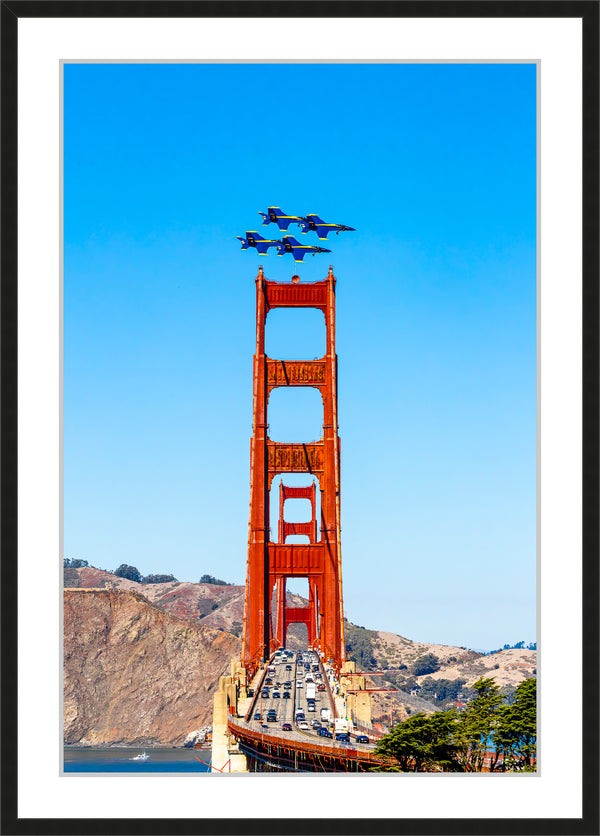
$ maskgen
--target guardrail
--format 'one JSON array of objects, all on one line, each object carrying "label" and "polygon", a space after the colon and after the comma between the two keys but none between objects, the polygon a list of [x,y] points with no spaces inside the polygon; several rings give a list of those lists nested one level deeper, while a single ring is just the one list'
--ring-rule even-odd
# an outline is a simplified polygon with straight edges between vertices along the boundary
[{"label": "guardrail", "polygon": [[337,741],[332,740],[327,743],[299,740],[295,738],[255,731],[243,720],[230,718],[228,720],[228,729],[236,738],[246,738],[252,741],[289,750],[293,749],[310,754],[316,754],[349,761],[356,761],[374,766],[386,765],[389,761],[370,752],[351,747]]}]

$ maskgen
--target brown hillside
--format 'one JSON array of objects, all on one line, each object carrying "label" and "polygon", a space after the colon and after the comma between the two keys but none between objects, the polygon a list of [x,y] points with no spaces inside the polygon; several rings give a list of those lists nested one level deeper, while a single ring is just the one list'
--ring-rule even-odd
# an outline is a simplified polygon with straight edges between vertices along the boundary
[{"label": "brown hillside", "polygon": [[190,732],[211,723],[212,698],[220,676],[229,671],[231,659],[239,654],[240,643],[233,635],[170,615],[132,590],[103,589],[87,590],[81,588],[64,590],[64,738],[66,743],[88,745],[133,744],[180,744]]}]

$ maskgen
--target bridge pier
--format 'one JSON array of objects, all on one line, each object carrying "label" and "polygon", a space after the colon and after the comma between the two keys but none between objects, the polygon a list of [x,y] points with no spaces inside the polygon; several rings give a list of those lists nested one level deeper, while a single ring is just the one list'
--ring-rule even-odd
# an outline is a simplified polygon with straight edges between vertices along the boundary
[{"label": "bridge pier", "polygon": [[236,717],[242,712],[242,717],[251,701],[246,692],[246,672],[239,661],[232,660],[231,666],[232,676],[220,676],[218,689],[214,695],[213,702],[212,744],[211,759],[212,772],[248,772],[248,762],[246,756],[240,750],[237,741],[232,739],[227,727],[228,718],[232,715]]}]

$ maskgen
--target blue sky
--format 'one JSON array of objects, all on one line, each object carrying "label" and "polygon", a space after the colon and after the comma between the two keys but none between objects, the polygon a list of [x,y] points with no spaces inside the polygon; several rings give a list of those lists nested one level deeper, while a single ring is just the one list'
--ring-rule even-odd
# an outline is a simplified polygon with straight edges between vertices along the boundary
[{"label": "blue sky", "polygon": [[[487,649],[535,637],[536,387],[536,82],[534,65],[335,65],[109,65],[65,65],[64,182],[65,273],[64,278],[64,438],[65,554],[111,570],[124,563],[194,581],[206,572],[242,584],[246,568],[256,277],[259,263],[272,280],[321,280],[332,263],[336,277],[342,492],[342,554],[345,615],[355,623],[421,640]],[[332,253],[306,257],[306,263],[241,249],[235,237],[253,229],[273,238],[281,237],[275,225],[263,227],[258,211],[272,205],[301,216],[312,212],[357,230],[328,238]],[[274,311],[268,319],[267,348],[272,357],[319,356],[325,328],[319,312]],[[272,436],[301,441],[318,438],[322,417],[312,391],[278,391],[269,414]],[[314,234],[289,228],[303,242],[320,243]]]}]

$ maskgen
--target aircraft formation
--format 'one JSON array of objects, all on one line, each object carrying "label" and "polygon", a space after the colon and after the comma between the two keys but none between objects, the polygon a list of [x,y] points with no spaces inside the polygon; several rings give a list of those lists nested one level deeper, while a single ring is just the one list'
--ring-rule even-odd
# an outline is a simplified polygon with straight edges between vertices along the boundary
[{"label": "aircraft formation", "polygon": [[[272,247],[276,247],[278,256],[282,256],[286,253],[291,253],[296,262],[302,262],[306,252],[314,255],[318,253],[331,252],[329,249],[300,243],[292,235],[285,235],[280,239],[266,239],[255,231],[246,231],[246,237],[236,236],[241,242],[243,251],[253,246],[260,254],[268,255],[268,250]],[[324,222],[317,214],[310,214],[306,216],[293,216],[287,215],[278,207],[269,207],[266,213],[259,212],[263,219],[263,226],[276,223],[280,230],[287,230],[291,223],[299,225],[302,229],[302,234],[312,231],[316,232],[320,240],[326,240],[329,232],[355,231],[354,228],[344,225]]]}]

